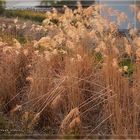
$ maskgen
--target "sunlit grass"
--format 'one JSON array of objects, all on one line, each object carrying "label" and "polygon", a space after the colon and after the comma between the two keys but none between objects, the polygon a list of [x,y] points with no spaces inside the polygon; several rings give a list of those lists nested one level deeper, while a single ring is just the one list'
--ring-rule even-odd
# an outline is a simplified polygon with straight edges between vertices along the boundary
[{"label": "sunlit grass", "polygon": [[[139,112],[140,100],[139,92],[140,88],[139,84],[140,76],[140,39],[137,33],[136,29],[131,28],[128,30],[131,41],[124,35],[120,35],[117,24],[102,17],[99,12],[101,7],[99,5],[83,9],[79,2],[78,8],[73,11],[66,7],[64,13],[60,13],[55,9],[42,15],[46,17],[41,25],[26,22],[16,18],[9,24],[7,22],[1,25],[0,58],[1,58],[0,69],[0,91],[2,103],[1,102],[2,120],[0,117],[0,122],[5,128],[5,121],[3,120],[3,116],[9,114],[8,118],[13,122],[15,128],[20,128],[28,133],[35,133],[33,132],[46,133],[49,135],[58,135],[65,137],[76,138],[83,135],[85,139],[89,136],[100,135],[113,137],[114,136],[123,136],[128,139],[131,135],[139,136]],[[126,18],[127,16],[116,12],[119,22],[122,22],[122,15]],[[25,15],[37,16],[39,15],[21,11],[21,14],[26,17]],[[27,42],[26,39],[28,35],[33,36]],[[11,31],[16,31],[14,35],[12,36]],[[16,13],[12,13],[17,17]]]}]

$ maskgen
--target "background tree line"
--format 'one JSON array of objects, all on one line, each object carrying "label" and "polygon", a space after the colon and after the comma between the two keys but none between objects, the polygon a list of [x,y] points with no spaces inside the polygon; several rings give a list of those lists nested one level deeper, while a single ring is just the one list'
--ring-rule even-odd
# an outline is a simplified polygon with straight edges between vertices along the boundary
[{"label": "background tree line", "polygon": [[[65,5],[70,6],[76,6],[77,5],[77,1],[79,0],[43,0],[41,3],[41,5],[43,5],[50,6],[48,5],[53,6],[61,6]],[[87,6],[93,4],[95,0],[80,0],[80,1],[83,6]]]},{"label": "background tree line", "polygon": [[5,0],[0,0],[0,14],[4,11],[5,7],[5,3],[6,5]]}]

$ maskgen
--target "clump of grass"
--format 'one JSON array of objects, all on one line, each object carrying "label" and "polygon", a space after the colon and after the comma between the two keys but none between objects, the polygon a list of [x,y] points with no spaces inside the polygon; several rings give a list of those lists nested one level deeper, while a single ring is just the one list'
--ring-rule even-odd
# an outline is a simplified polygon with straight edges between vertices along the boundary
[{"label": "clump of grass", "polygon": [[[12,50],[13,51],[9,50],[8,51],[8,46],[6,49],[6,47],[2,49],[1,50],[1,57],[0,55],[2,62],[1,60],[0,73],[1,86],[0,89],[1,95],[3,96],[3,100],[5,105],[4,108],[5,111],[9,111],[13,106],[14,105],[15,105],[18,100],[14,98],[16,96],[17,92],[16,84],[17,80],[18,75],[19,77],[18,68],[18,59],[16,53]],[[13,98],[13,101],[11,102],[9,101]],[[4,53],[2,52],[3,50],[4,52]]]}]

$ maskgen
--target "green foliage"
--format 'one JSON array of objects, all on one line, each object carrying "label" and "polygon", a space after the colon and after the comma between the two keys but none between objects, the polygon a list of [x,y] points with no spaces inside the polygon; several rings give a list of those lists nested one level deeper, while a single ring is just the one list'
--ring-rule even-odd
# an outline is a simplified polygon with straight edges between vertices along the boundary
[{"label": "green foliage", "polygon": [[43,46],[41,45],[39,45],[37,49],[38,49],[41,54],[43,52],[47,49]]},{"label": "green foliage", "polygon": [[26,10],[6,10],[4,14],[5,16],[10,18],[11,17],[19,17],[24,19],[29,20],[35,21],[40,23],[46,18],[44,13],[32,11]]},{"label": "green foliage", "polygon": [[[72,6],[76,6],[77,5],[77,1],[75,0],[70,0],[72,1],[66,0],[61,0],[63,1],[59,1],[58,0],[57,5],[63,5]],[[93,4],[94,0],[89,1],[85,0],[82,0],[81,3],[83,6],[87,6]]]},{"label": "green foliage", "polygon": [[103,62],[103,57],[101,53],[99,52],[97,53],[95,53],[95,57],[98,63],[99,62]]},{"label": "green foliage", "polygon": [[[77,1],[79,0],[60,0],[62,1],[58,0],[42,0],[41,5],[50,6],[48,5],[55,6],[61,6],[65,5],[70,6],[76,6],[77,5]],[[85,0],[81,0],[81,4],[84,6],[86,6],[94,3],[94,0],[89,0],[91,1]]]},{"label": "green foliage", "polygon": [[0,0],[0,13],[1,15],[4,11],[5,7],[5,1],[4,0]]},{"label": "green foliage", "polygon": [[124,75],[131,76],[132,75],[135,68],[135,64],[134,66],[135,62],[134,64],[134,60],[133,60],[129,57],[126,57],[122,58],[119,65],[120,65],[120,67],[124,68],[122,67],[127,66],[128,67],[128,71],[124,73],[126,74]]},{"label": "green foliage", "polygon": [[23,44],[27,43],[27,39],[26,38],[23,34],[19,34],[19,37],[18,35],[17,40],[22,44]]},{"label": "green foliage", "polygon": [[7,129],[8,125],[6,121],[2,116],[0,113],[0,129],[5,130],[3,129]]},{"label": "green foliage", "polygon": [[50,6],[50,5],[53,6],[58,2],[54,0],[42,0],[41,3],[41,5]]}]

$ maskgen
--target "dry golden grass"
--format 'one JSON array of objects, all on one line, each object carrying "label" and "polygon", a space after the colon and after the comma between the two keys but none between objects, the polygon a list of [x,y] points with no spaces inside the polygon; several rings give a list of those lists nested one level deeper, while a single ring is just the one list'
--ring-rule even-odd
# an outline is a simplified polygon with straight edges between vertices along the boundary
[{"label": "dry golden grass", "polygon": [[[24,47],[16,40],[15,40],[9,44],[4,43],[5,41],[1,39],[0,46],[0,79],[1,109],[6,113],[12,114],[12,119],[18,116],[20,122],[20,127],[27,132],[42,131],[48,134],[65,135],[82,135],[86,137],[94,135],[109,135],[110,137],[117,136],[123,136],[127,138],[131,136],[138,136],[140,131],[139,121],[139,114],[140,98],[139,94],[140,66],[140,52],[139,54],[140,41],[136,31],[134,29],[130,29],[130,38],[125,37],[118,32],[117,25],[102,17],[99,13],[100,6],[91,7],[84,9],[79,5],[78,9],[73,11],[65,6],[65,14],[60,14],[55,10],[51,13],[49,12],[46,14],[47,18],[43,23],[43,27],[48,31],[48,36],[44,37],[39,40],[24,45]],[[123,17],[127,18],[127,16],[121,13],[117,20],[120,23]],[[15,127],[19,127],[17,123],[15,119]]]}]

